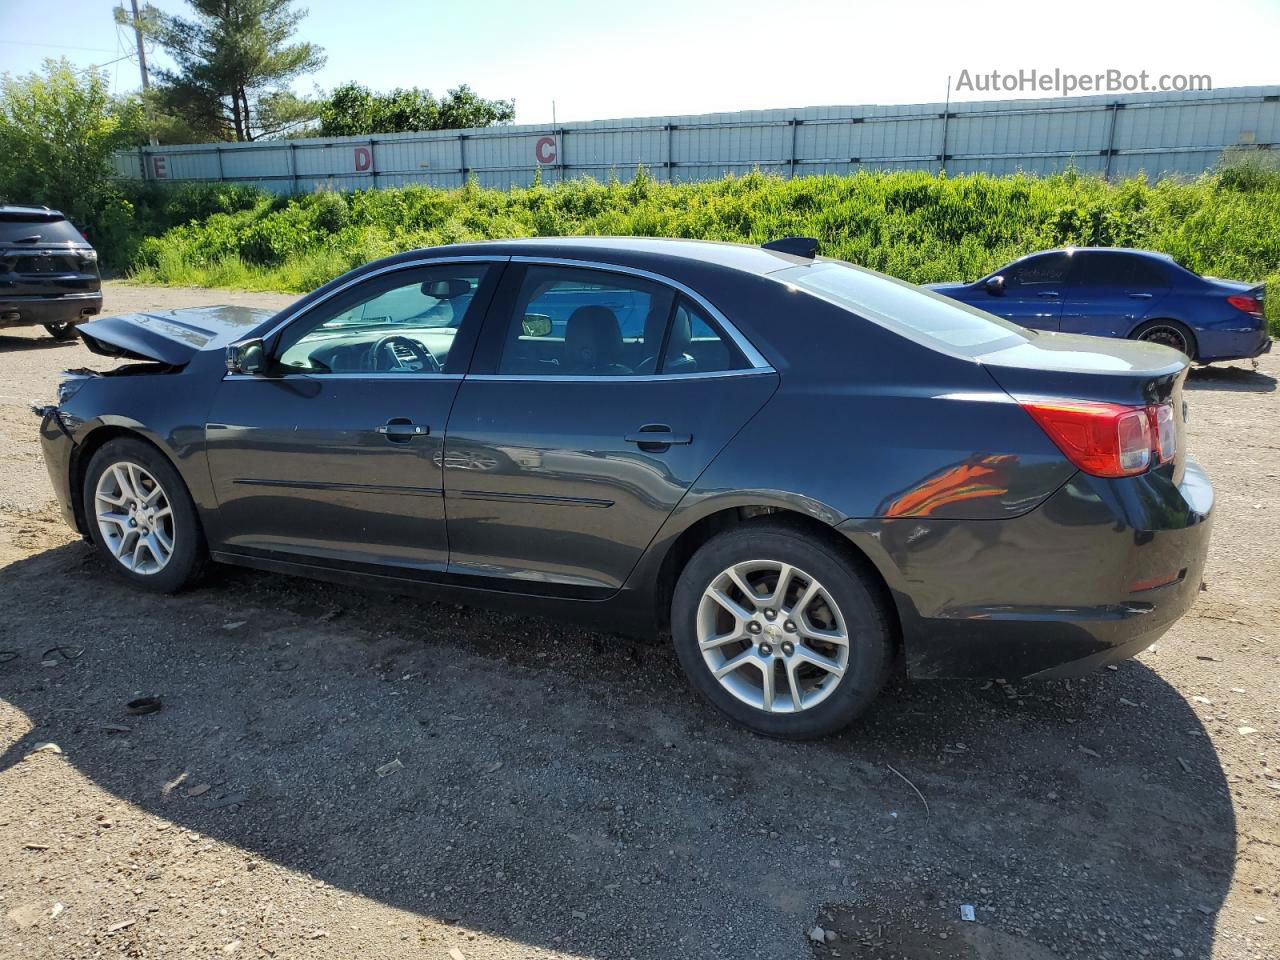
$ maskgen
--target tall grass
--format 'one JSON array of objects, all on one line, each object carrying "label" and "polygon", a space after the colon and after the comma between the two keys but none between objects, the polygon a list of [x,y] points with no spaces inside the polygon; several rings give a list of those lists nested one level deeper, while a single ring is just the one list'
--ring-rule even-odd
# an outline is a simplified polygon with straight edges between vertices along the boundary
[{"label": "tall grass", "polygon": [[[450,191],[420,187],[281,198],[240,189],[194,219],[141,242],[133,256],[132,277],[145,282],[304,292],[359,264],[397,251],[449,243],[530,236],[643,235],[760,243],[787,235],[817,236],[821,252],[918,283],[976,278],[1021,254],[1061,246],[1130,246],[1167,252],[1195,272],[1246,280],[1267,280],[1280,297],[1280,171],[1237,165],[1192,182],[1131,180],[1113,183],[1069,171],[1049,178],[972,176],[949,178],[922,172],[879,173],[782,179],[757,173],[705,183],[675,185],[657,181],[641,169],[629,183],[584,180],[505,191],[468,186]],[[1275,296],[1269,311],[1273,330],[1280,330],[1280,303]]]}]

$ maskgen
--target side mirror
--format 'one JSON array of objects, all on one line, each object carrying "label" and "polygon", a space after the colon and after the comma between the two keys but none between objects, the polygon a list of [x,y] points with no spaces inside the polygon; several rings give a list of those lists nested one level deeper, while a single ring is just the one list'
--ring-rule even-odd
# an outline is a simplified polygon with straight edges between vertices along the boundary
[{"label": "side mirror", "polygon": [[259,375],[265,372],[266,364],[266,357],[262,339],[251,339],[232,344],[227,347],[225,360],[226,368],[229,373],[247,375]]},{"label": "side mirror", "polygon": [[530,337],[546,337],[552,332],[552,321],[548,315],[541,314],[525,313],[522,324],[523,335]]},{"label": "side mirror", "polygon": [[987,279],[984,285],[987,291],[994,295],[1002,294],[1005,289],[1005,283],[1003,275],[995,275]]}]

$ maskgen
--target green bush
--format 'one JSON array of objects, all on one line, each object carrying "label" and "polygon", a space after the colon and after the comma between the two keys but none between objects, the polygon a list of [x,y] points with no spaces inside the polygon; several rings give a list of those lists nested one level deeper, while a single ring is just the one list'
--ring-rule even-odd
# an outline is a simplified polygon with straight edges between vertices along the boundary
[{"label": "green bush", "polygon": [[[302,292],[366,261],[398,251],[441,244],[526,236],[623,235],[667,236],[759,243],[785,235],[817,236],[821,252],[916,282],[973,279],[1023,253],[1067,245],[1129,246],[1168,252],[1196,272],[1247,280],[1267,280],[1280,292],[1280,171],[1240,162],[1193,182],[1130,180],[1112,183],[1070,171],[1051,177],[946,177],[923,172],[870,173],[785,180],[759,173],[696,184],[669,184],[640,170],[630,182],[582,180],[504,191],[481,189],[473,182],[453,191],[421,187],[280,198],[249,188],[220,185],[190,186],[133,199],[142,234],[166,227],[160,236],[137,242],[131,256],[134,278],[148,282],[218,285],[233,276],[245,288]],[[1280,330],[1280,299],[1269,310],[1273,329]]]}]

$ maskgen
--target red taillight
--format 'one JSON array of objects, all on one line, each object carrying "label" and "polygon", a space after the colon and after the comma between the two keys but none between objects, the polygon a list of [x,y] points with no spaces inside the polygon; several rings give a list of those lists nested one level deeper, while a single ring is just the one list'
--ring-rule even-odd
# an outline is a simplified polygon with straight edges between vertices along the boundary
[{"label": "red taillight", "polygon": [[1158,462],[1163,463],[1173,459],[1176,453],[1177,437],[1173,407],[1170,402],[1157,405],[1153,405],[1146,408],[1151,420],[1152,435],[1155,440],[1155,451],[1158,458]]},{"label": "red taillight", "polygon": [[1261,301],[1255,297],[1243,295],[1233,295],[1226,298],[1228,303],[1237,309],[1255,316],[1261,316],[1263,312],[1263,305]]},{"label": "red taillight", "polygon": [[1154,462],[1166,462],[1175,456],[1177,440],[1172,405],[1167,403],[1144,406],[1131,406],[1099,402],[1042,400],[1021,402],[1023,406],[1071,462],[1084,472],[1100,477],[1125,477],[1145,472]]}]

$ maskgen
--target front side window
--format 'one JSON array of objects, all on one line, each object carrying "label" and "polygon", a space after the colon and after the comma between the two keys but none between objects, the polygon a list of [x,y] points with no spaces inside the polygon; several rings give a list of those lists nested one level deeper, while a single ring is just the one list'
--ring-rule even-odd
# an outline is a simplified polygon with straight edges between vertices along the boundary
[{"label": "front side window", "polygon": [[480,264],[459,264],[410,270],[370,280],[340,296],[331,304],[322,304],[288,329],[277,348],[278,362],[287,371],[314,373],[440,373],[446,364],[456,336],[473,303],[487,267]]},{"label": "front side window", "polygon": [[1006,288],[1019,287],[1031,287],[1035,288],[1048,287],[1064,283],[1071,264],[1071,256],[1065,253],[1052,253],[1029,258],[1013,265],[1002,272]]}]

